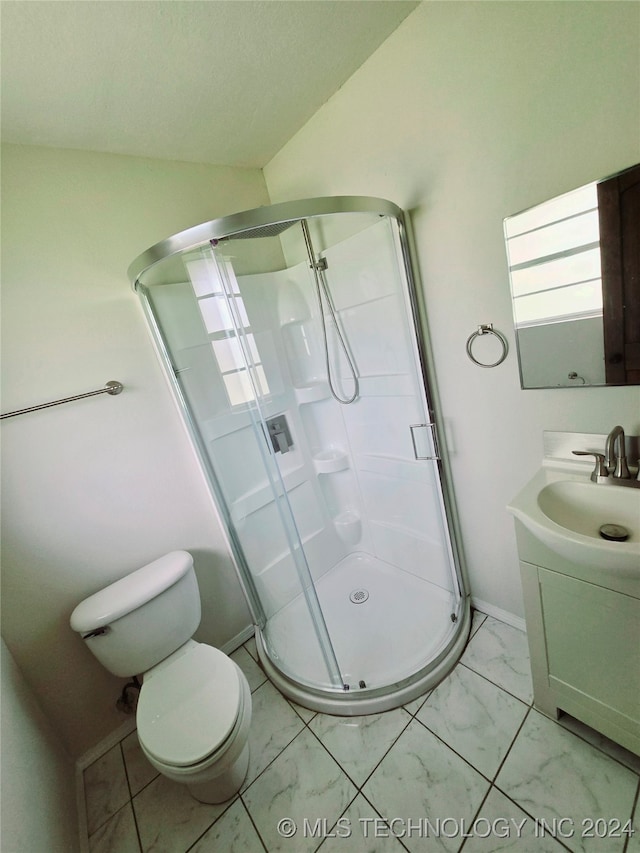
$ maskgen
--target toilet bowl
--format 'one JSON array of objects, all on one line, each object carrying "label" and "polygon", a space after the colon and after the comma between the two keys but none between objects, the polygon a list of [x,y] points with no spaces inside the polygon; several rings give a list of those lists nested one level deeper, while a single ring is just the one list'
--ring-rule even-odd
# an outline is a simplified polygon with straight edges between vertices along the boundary
[{"label": "toilet bowl", "polygon": [[251,692],[245,676],[232,660],[215,648],[191,641],[175,653],[145,674],[136,712],[137,733],[142,752],[158,771],[174,781],[186,784],[191,794],[200,801],[210,803],[224,802],[235,794],[246,777],[249,758],[248,738],[251,716]]},{"label": "toilet bowl", "polygon": [[109,671],[120,676],[143,675],[136,713],[138,736],[142,752],[158,771],[174,781],[185,784],[194,798],[207,803],[218,803],[230,799],[240,788],[246,776],[249,758],[248,742],[252,709],[250,689],[244,674],[230,658],[218,649],[191,639],[200,621],[200,598],[191,555],[184,551],[175,551],[148,564],[82,601],[71,614],[71,627],[80,634],[92,652]]}]

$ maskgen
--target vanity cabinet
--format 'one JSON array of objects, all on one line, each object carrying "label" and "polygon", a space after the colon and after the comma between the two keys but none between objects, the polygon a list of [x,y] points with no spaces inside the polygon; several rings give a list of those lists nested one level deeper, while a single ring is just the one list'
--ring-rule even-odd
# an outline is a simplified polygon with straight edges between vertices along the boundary
[{"label": "vanity cabinet", "polygon": [[640,585],[638,578],[616,572],[574,564],[548,549],[532,536],[517,519],[516,526],[533,681],[535,707],[554,718],[565,712],[580,720],[640,756]]}]

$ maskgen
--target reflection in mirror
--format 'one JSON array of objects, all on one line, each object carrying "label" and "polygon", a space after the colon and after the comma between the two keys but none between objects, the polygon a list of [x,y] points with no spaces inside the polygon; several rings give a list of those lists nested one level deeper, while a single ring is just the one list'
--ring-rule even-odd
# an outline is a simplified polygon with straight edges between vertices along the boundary
[{"label": "reflection in mirror", "polygon": [[597,181],[505,219],[504,226],[522,388],[537,388],[640,384],[640,168],[640,164],[602,181]]}]

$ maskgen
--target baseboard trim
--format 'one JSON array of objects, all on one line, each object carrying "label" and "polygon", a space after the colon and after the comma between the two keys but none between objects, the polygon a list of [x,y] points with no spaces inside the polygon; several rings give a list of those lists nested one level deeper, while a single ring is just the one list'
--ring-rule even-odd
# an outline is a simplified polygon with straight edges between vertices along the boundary
[{"label": "baseboard trim", "polygon": [[77,759],[76,764],[76,769],[81,773],[91,764],[135,730],[135,714],[128,718],[117,728]]},{"label": "baseboard trim", "polygon": [[526,633],[526,624],[524,619],[493,605],[472,596],[471,601],[472,607],[483,613]]},{"label": "baseboard trim", "polygon": [[254,636],[255,630],[254,625],[249,625],[233,638],[223,645],[220,649],[224,654],[229,655],[243,645],[249,639]]}]

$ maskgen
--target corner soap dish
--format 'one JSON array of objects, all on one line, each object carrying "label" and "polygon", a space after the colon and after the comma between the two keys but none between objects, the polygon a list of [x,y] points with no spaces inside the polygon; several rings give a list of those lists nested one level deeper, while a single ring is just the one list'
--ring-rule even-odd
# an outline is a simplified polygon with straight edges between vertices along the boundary
[{"label": "corner soap dish", "polygon": [[327,450],[314,455],[313,460],[315,469],[318,474],[329,474],[344,470],[349,468],[349,459],[346,452],[339,450]]}]

